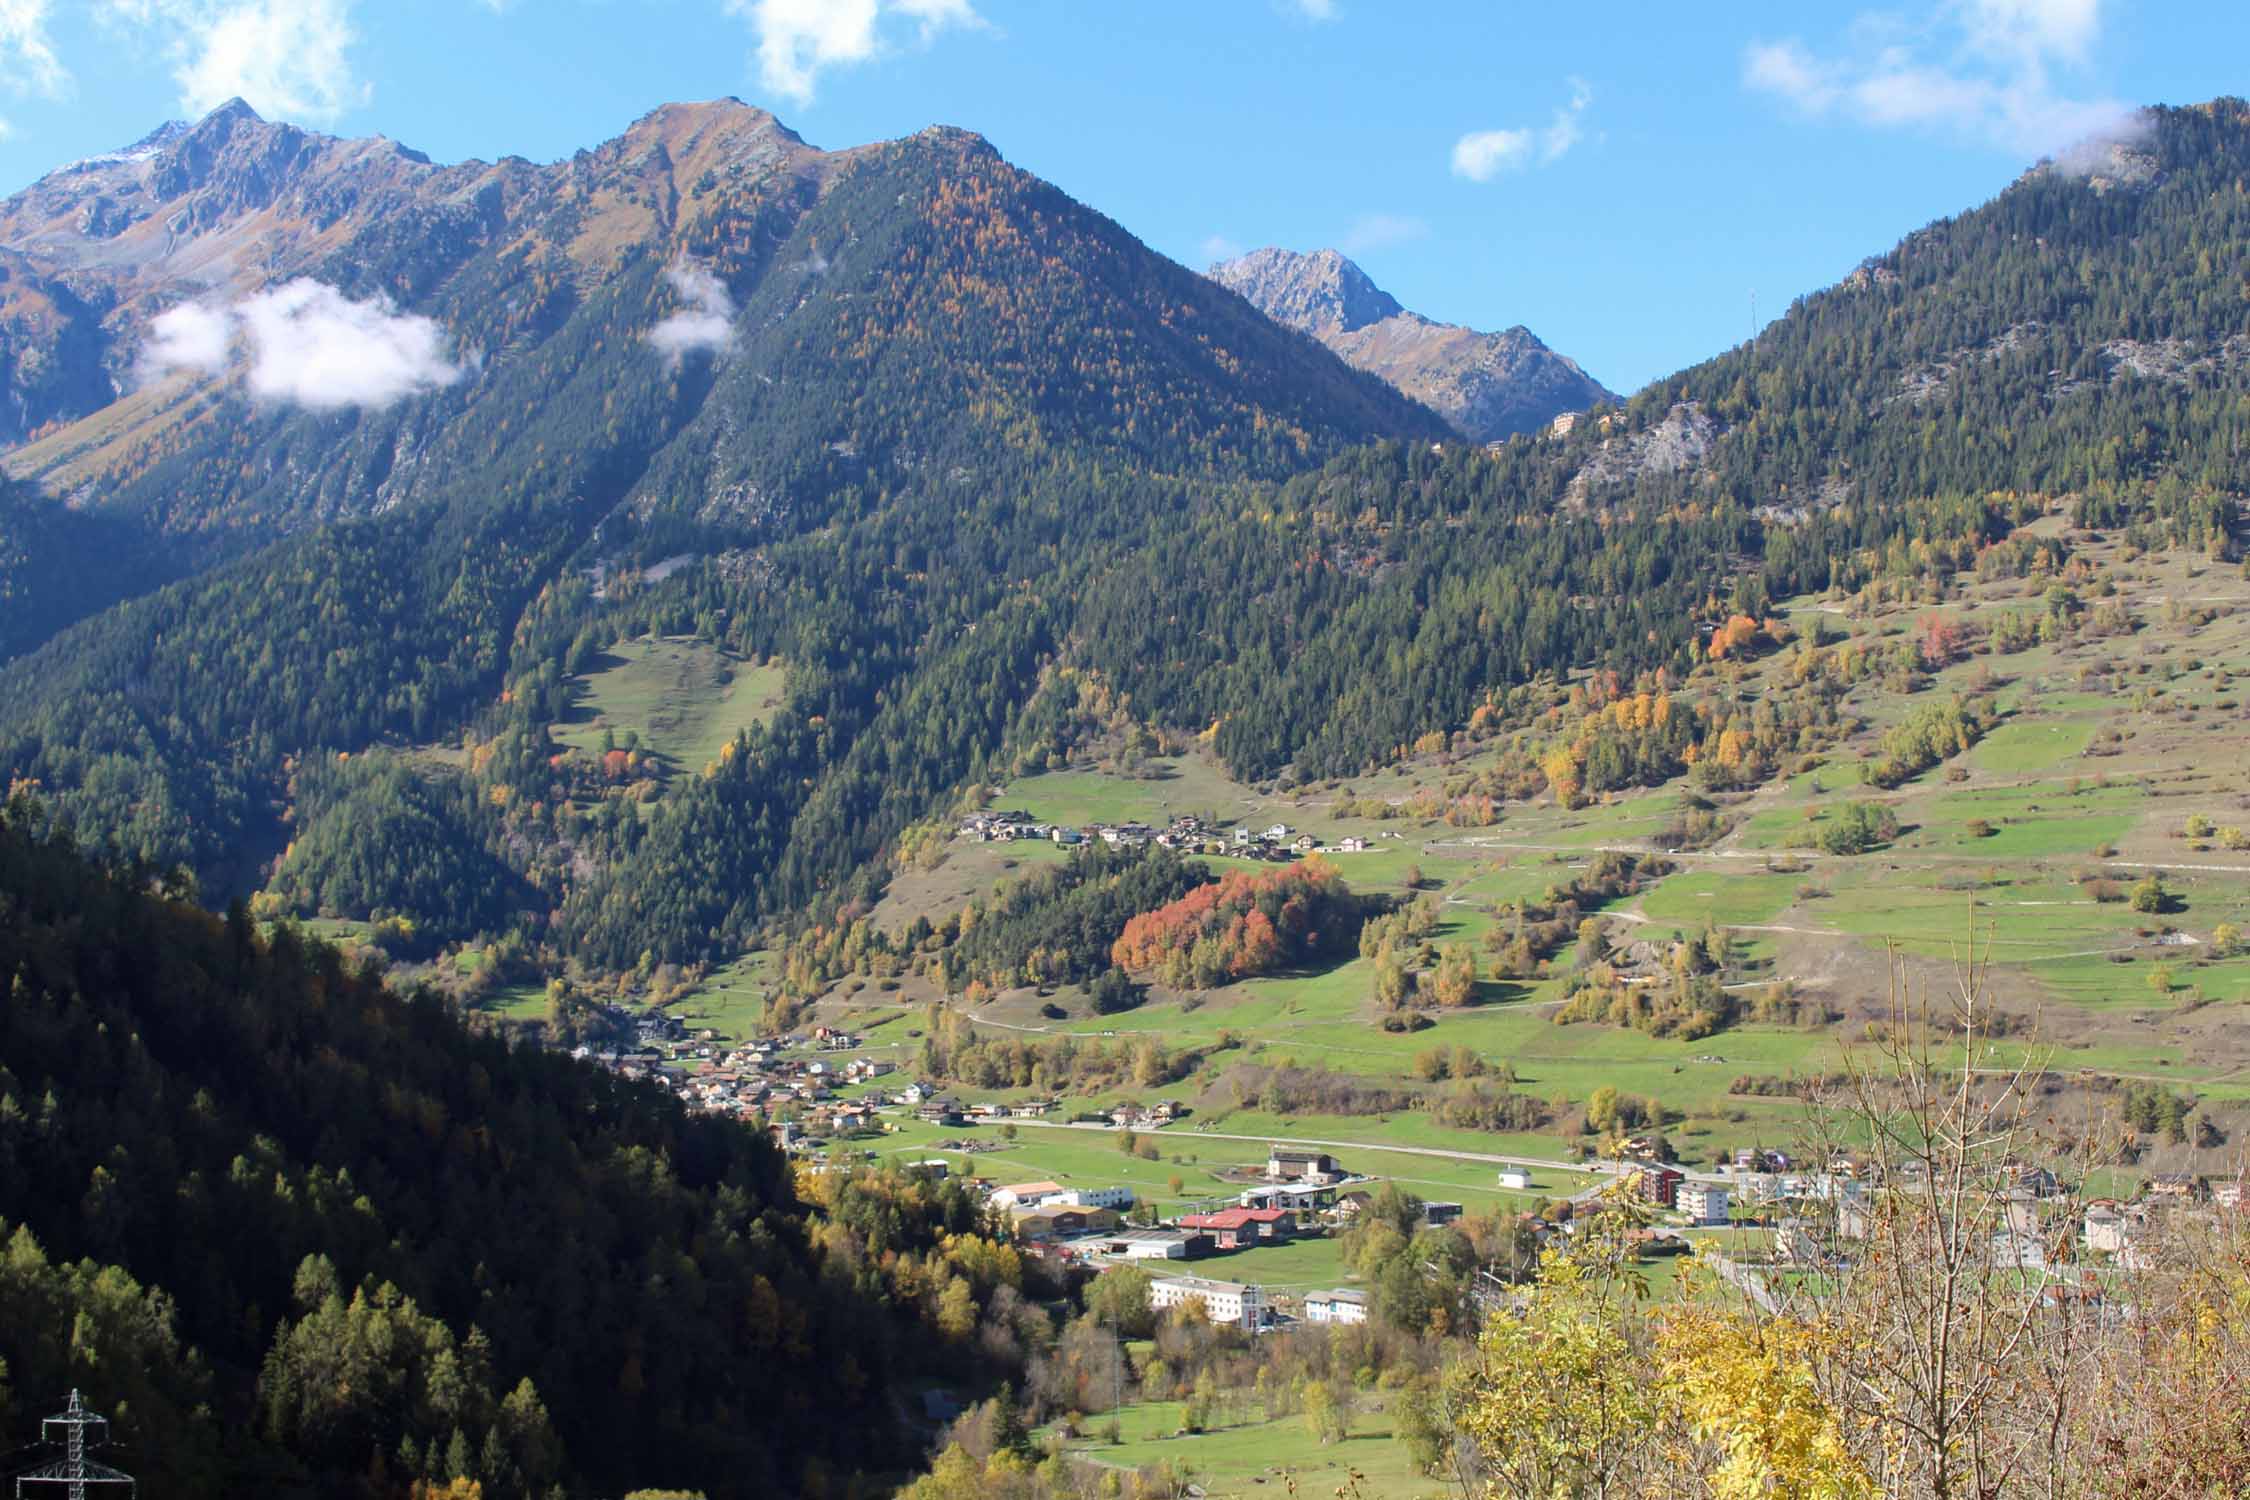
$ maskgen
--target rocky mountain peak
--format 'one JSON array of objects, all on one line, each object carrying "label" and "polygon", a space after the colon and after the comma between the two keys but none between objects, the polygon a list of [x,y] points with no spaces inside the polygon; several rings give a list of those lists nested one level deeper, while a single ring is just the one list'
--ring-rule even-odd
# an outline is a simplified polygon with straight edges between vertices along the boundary
[{"label": "rocky mountain peak", "polygon": [[1436,322],[1406,309],[1346,257],[1330,248],[1308,254],[1266,247],[1213,266],[1208,274],[1279,322],[1313,336],[1351,364],[1375,374],[1439,412],[1466,436],[1487,442],[1543,428],[1562,412],[1579,410],[1616,398],[1570,359],[1555,352],[1521,324],[1493,334]]},{"label": "rocky mountain peak", "polygon": [[1305,254],[1269,246],[1212,266],[1208,275],[1241,295],[1277,321],[1318,337],[1354,331],[1402,314],[1402,306],[1373,282],[1361,268],[1333,248]]},{"label": "rocky mountain peak", "polygon": [[156,154],[150,185],[159,197],[169,199],[215,189],[199,218],[208,220],[269,204],[299,158],[318,139],[293,126],[270,124],[238,97],[210,112]]}]

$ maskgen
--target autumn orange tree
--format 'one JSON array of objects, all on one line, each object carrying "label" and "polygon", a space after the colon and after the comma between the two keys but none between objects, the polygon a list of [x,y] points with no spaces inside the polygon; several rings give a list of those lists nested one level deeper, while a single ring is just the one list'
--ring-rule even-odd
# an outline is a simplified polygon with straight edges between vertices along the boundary
[{"label": "autumn orange tree", "polygon": [[1271,871],[1237,871],[1127,922],[1112,950],[1112,960],[1123,969],[1152,973],[1163,982],[1185,988],[1204,987],[1267,972],[1280,966],[1323,955],[1346,953],[1357,937],[1362,909],[1331,862],[1317,856]]}]

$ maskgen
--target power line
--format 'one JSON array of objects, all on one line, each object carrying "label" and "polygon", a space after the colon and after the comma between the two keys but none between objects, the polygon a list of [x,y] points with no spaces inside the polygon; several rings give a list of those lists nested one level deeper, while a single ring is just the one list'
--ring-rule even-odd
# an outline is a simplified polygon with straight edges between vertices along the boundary
[{"label": "power line", "polygon": [[17,1500],[24,1500],[27,1486],[63,1486],[69,1500],[86,1500],[88,1485],[125,1485],[128,1496],[138,1494],[134,1477],[87,1459],[88,1446],[110,1446],[108,1419],[85,1408],[79,1390],[70,1391],[65,1411],[42,1422],[42,1443],[62,1446],[66,1455],[61,1460],[20,1475],[14,1484]]}]

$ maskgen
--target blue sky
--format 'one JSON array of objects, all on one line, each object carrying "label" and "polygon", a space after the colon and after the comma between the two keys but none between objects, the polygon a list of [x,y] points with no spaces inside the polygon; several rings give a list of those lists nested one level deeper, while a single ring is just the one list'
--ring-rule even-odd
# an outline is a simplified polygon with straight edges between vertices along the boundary
[{"label": "blue sky", "polygon": [[1010,158],[1116,218],[1157,249],[1198,268],[1227,247],[1338,245],[1416,311],[1484,328],[1523,322],[1613,387],[1629,390],[1736,342],[1763,319],[1924,223],[1988,198],[2041,153],[2115,128],[2125,105],[2250,93],[2250,5],[2161,0],[1911,0],[1891,8],[1770,3],[1555,5],[1440,0],[0,0],[0,192],[240,92],[264,113],[345,134],[385,133],[445,160],[508,154],[551,160],[609,137],[659,102],[734,94],[771,108],[815,145],[837,148],[944,122],[982,131]]}]

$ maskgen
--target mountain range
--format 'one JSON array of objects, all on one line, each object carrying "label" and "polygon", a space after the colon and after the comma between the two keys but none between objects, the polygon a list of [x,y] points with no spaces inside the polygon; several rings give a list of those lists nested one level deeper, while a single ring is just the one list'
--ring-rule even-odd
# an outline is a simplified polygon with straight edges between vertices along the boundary
[{"label": "mountain range", "polygon": [[[1609,830],[1669,854],[1765,792],[1762,890],[1833,911],[1827,878],[1778,839],[1817,828],[1824,862],[1899,836],[1873,791],[1947,773],[2021,670],[2032,693],[2072,672],[2090,706],[2122,697],[2208,725],[2234,706],[2222,672],[2138,650],[2109,573],[2168,550],[2202,571],[2241,562],[2250,392],[2241,267],[2250,253],[2250,105],[2150,109],[2133,140],[2038,168],[1803,298],[1758,337],[1618,401],[1527,334],[1480,335],[1415,319],[1340,257],[1266,252],[1200,277],[953,128],[830,153],[738,101],[666,106],[569,162],[438,165],[393,142],[332,140],[230,106],[49,176],[0,206],[8,485],[0,489],[0,967],[15,988],[0,1018],[0,1393],[52,1391],[96,1367],[130,1400],[153,1483],[183,1493],[621,1492],[651,1482],[722,1494],[855,1493],[912,1455],[907,1383],[982,1390],[1052,1356],[1053,1416],[1078,1410],[1052,1308],[1069,1303],[956,1186],[876,1171],[795,1176],[761,1135],[512,1036],[481,1002],[505,984],[557,1039],[755,952],[769,1030],[843,982],[868,1027],[910,1024],[897,986],[962,997],[908,1052],[937,1077],[1107,1099],[1181,1083],[1209,1060],[1297,1046],[1298,1011],[1258,1032],[975,1038],[967,970],[1027,994],[1056,972],[1120,974],[1109,928],[1139,915],[1270,897],[1225,929],[1173,923],[1184,965],[1267,979],[1248,959],[1354,912],[1380,1025],[1434,1025],[1408,995],[1474,958],[1443,924],[1472,909],[1511,974],[1554,979],[1555,1012],[1497,1002],[1512,1024],[1672,1025],[1652,1004],[1823,1015],[1778,974],[1726,985],[1707,932],[1644,977],[1601,982],[1599,905],[1633,884],[1642,856],[1578,857]],[[1130,772],[1154,746],[1241,784],[1455,837],[1541,808],[1564,842],[1474,875],[1514,894],[1438,897],[1399,845],[1402,902],[1306,904],[1263,871],[1214,886],[1172,865],[1141,882],[1058,861],[889,930],[872,915],[1000,787],[1103,761]],[[2019,815],[2082,790],[2017,740],[1993,810],[1940,849],[1948,894],[2001,883],[1979,848],[2049,857],[2107,823],[2047,837]],[[588,712],[595,686],[668,651],[729,714],[710,734],[613,734]],[[1446,1101],[1497,1131],[1549,1107],[1462,1050]],[[1966,578],[1991,591],[1975,638],[1934,610]],[[305,939],[293,919],[349,921],[355,956]],[[1336,1018],[1360,1005],[1341,966],[1320,976]],[[1915,699],[1943,657],[1965,690]],[[2114,951],[2063,955],[2100,984]],[[1025,1445],[1011,1404],[987,1433]]]},{"label": "mountain range", "polygon": [[[1384,433],[1443,429],[1379,383],[1316,361],[1263,320],[1002,160],[979,137],[948,129],[847,152],[817,152],[764,112],[731,100],[658,109],[612,142],[547,167],[516,159],[443,166],[389,140],[341,140],[262,120],[238,101],[106,156],[64,166],[0,205],[0,245],[13,259],[0,295],[12,477],[141,532],[148,569],[122,574],[113,593],[224,561],[310,525],[446,502],[469,472],[487,497],[527,467],[549,471],[530,487],[622,515],[766,524],[851,484],[887,482],[979,435],[1024,451],[1077,444],[1278,472],[1321,450]],[[562,455],[517,449],[505,435],[583,395],[612,419],[643,393],[647,423],[592,474],[557,481]],[[895,411],[863,394],[900,375],[910,352],[926,361],[920,393],[974,415],[894,447]],[[1011,345],[1006,331],[1036,305],[1082,314],[1078,342]],[[862,394],[832,403],[799,401],[807,364],[816,390],[854,383]],[[1082,413],[1139,408],[1137,421],[1088,427]]]},{"label": "mountain range", "polygon": [[[1106,716],[1203,736],[1236,775],[1297,780],[1354,775],[1558,672],[1685,670],[1712,611],[1871,577],[1891,547],[1992,533],[1991,495],[2086,495],[2193,530],[2222,525],[2236,446],[2216,438],[2243,370],[2219,244],[2238,239],[2239,105],[2155,112],[2116,170],[2039,169],[1983,207],[1915,234],[1737,348],[1569,429],[1482,450],[1438,414],[951,129],[822,153],[758,110],[729,101],[659,108],[615,141],[562,163],[437,166],[390,142],[340,142],[260,120],[240,104],[47,178],[0,208],[27,321],[68,292],[78,313],[46,362],[79,374],[15,390],[38,432],[11,454],[0,615],[17,660],[0,677],[0,765],[121,853],[311,911],[316,890],[352,889],[352,913],[414,913],[432,937],[515,931],[542,963],[716,958],[801,915],[879,893],[901,842],[974,780],[1070,752]],[[624,785],[557,740],[591,662],[618,639],[655,630],[786,671],[785,705],[712,766],[658,765]],[[1273,254],[1222,271],[1288,322],[1343,340],[1423,327],[1340,258]]]},{"label": "mountain range", "polygon": [[1520,324],[1493,334],[1437,322],[1406,310],[1350,260],[1331,248],[1307,254],[1267,247],[1215,264],[1207,273],[1277,321],[1312,336],[1352,366],[1374,373],[1441,414],[1464,436],[1485,443],[1541,429],[1559,415],[1617,402],[1619,398]]}]

